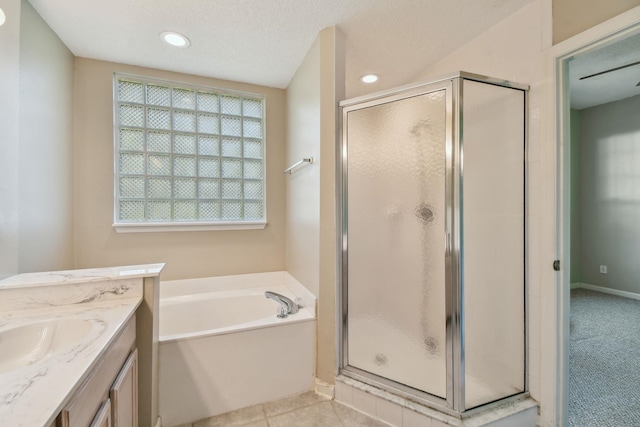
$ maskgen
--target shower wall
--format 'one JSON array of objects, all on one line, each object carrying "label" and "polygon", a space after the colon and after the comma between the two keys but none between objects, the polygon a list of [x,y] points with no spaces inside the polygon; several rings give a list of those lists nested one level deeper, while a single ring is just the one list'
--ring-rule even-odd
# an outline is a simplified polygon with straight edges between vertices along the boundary
[{"label": "shower wall", "polygon": [[467,80],[463,84],[463,143],[464,157],[462,161],[462,240],[463,304],[465,359],[465,402],[468,409],[524,390],[524,352],[525,346],[524,323],[524,143],[524,92]]}]

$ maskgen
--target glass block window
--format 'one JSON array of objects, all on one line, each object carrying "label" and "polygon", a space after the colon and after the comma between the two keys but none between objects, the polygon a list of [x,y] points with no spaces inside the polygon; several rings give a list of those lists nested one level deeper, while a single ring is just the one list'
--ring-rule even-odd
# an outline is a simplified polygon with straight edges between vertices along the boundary
[{"label": "glass block window", "polygon": [[213,88],[193,86],[116,74],[114,82],[115,136],[115,224],[176,223],[245,223],[265,220],[264,97],[257,95],[234,93]]}]

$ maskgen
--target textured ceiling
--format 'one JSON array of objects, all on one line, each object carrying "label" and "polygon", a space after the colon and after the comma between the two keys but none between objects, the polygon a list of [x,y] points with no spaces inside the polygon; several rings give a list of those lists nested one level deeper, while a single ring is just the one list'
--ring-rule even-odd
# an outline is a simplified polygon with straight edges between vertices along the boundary
[{"label": "textured ceiling", "polygon": [[[281,88],[286,88],[319,32],[326,27],[337,25],[346,35],[347,65],[347,95],[353,96],[402,84],[457,48],[533,0],[230,0],[28,0],[76,56],[105,60]],[[166,29],[188,35],[192,44],[189,49],[176,49],[162,43],[158,34]],[[381,82],[365,87],[357,78],[368,71],[381,74]]]},{"label": "textured ceiling", "polygon": [[571,102],[571,107],[579,110],[619,100],[633,96],[640,95],[640,87],[636,86],[640,81],[640,64],[619,70],[582,80],[579,78],[640,61],[640,34],[626,38],[616,43],[606,45],[594,50],[576,56],[569,62],[569,71]]}]

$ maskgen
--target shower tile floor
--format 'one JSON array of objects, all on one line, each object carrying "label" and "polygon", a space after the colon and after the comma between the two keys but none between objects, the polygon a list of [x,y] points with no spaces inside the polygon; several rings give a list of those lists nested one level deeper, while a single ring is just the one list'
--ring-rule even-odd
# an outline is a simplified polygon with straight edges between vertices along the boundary
[{"label": "shower tile floor", "polygon": [[193,423],[183,424],[176,427],[386,427],[390,425],[369,417],[364,414],[344,405],[317,395],[313,391],[276,401],[244,408],[239,410],[204,419]]}]

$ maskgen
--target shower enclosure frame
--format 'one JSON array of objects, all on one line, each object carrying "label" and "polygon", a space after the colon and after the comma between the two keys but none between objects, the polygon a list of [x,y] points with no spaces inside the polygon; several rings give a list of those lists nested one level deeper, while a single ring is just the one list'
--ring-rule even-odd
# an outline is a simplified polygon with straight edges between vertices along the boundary
[{"label": "shower enclosure frame", "polygon": [[[337,203],[337,232],[338,288],[336,293],[338,342],[337,355],[338,374],[373,386],[455,416],[467,416],[508,400],[528,397],[528,362],[527,257],[526,244],[527,240],[526,203],[527,194],[528,98],[529,86],[466,72],[459,72],[433,81],[408,85],[340,102],[340,127],[336,169]],[[445,268],[446,382],[446,398],[442,398],[360,369],[348,364],[348,185],[347,116],[349,112],[442,90],[446,92],[445,179]],[[462,262],[464,247],[462,215],[464,211],[463,200],[464,165],[462,161],[464,150],[464,137],[463,114],[464,97],[462,80],[468,80],[522,91],[524,97],[523,140],[523,256],[524,276],[522,280],[524,327],[523,391],[469,409],[465,408],[465,367],[464,328],[463,271]]]}]

